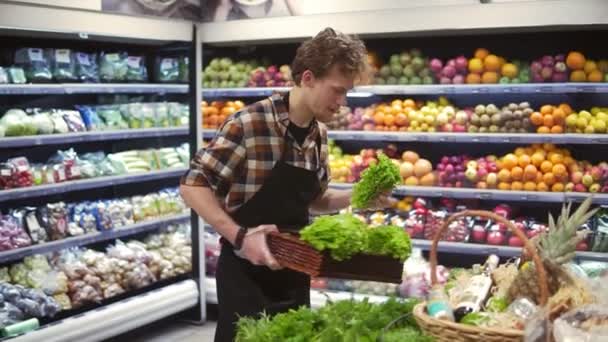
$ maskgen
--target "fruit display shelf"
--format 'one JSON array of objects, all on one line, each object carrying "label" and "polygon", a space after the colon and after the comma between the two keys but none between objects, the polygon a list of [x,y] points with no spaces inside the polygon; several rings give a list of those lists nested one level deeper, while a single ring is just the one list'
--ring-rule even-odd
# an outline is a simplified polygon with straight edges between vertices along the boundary
[{"label": "fruit display shelf", "polygon": [[[581,202],[587,197],[593,195],[593,203],[603,205],[608,203],[608,194],[599,194],[568,192],[543,192],[521,191],[514,191],[487,189],[461,188],[427,187],[429,186],[400,186],[392,192],[396,195],[420,197],[439,197],[459,199],[473,199],[528,202],[542,202],[561,203],[568,201]],[[331,183],[330,187],[340,189],[349,189],[353,185],[349,183]]]},{"label": "fruit display shelf", "polygon": [[[435,94],[439,95],[460,94],[554,94],[577,93],[608,93],[608,83],[572,83],[550,83],[506,84],[469,84],[455,85],[451,84],[445,85],[440,84],[426,85],[380,85],[360,86],[356,87],[348,93],[348,97],[369,97],[375,95],[427,95]],[[254,97],[269,96],[276,92],[283,92],[289,90],[289,87],[265,87],[261,88],[214,88],[202,89],[203,96],[208,98],[229,97]]]},{"label": "fruit display shelf", "polygon": [[189,131],[187,127],[174,127],[170,128],[156,128],[134,129],[82,132],[78,132],[63,134],[55,134],[17,137],[6,137],[0,138],[0,148],[6,148],[23,147],[44,145],[103,141],[128,139],[173,136],[187,136]]},{"label": "fruit display shelf", "polygon": [[103,83],[95,84],[61,83],[59,84],[4,84],[0,85],[0,95],[22,95],[45,94],[81,94],[126,93],[143,94],[188,93],[188,84],[131,84]]},{"label": "fruit display shelf", "polygon": [[[339,130],[335,130],[328,133],[328,137],[337,141],[367,141],[374,142],[378,141],[391,142],[427,142],[450,143],[471,143],[514,144],[549,143],[556,144],[608,144],[608,135],[602,134],[548,134],[526,133],[460,133],[438,132],[433,133],[419,132],[387,132],[365,131]],[[212,129],[203,129],[202,132],[203,139],[209,139],[214,137],[216,131]]]},{"label": "fruit display shelf", "polygon": [[7,201],[66,193],[75,191],[99,188],[108,187],[117,185],[126,184],[179,177],[185,173],[186,168],[178,168],[176,169],[171,169],[140,173],[128,174],[79,180],[69,181],[60,183],[35,186],[5,190],[0,190],[0,202]]},{"label": "fruit display shelf", "polygon": [[179,214],[146,221],[110,230],[77,236],[16,249],[0,252],[0,263],[4,264],[13,261],[20,260],[28,256],[39,254],[44,254],[59,251],[76,246],[82,246],[115,239],[140,233],[153,231],[171,224],[185,223],[190,220],[190,214]]}]

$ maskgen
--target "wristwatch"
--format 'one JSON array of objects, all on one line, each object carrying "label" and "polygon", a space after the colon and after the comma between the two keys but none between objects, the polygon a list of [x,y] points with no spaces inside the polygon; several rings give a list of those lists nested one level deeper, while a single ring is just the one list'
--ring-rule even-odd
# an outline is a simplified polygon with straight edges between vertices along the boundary
[{"label": "wristwatch", "polygon": [[246,227],[240,226],[235,239],[234,246],[233,246],[235,250],[240,250],[242,247],[243,242],[245,237],[248,230]]}]

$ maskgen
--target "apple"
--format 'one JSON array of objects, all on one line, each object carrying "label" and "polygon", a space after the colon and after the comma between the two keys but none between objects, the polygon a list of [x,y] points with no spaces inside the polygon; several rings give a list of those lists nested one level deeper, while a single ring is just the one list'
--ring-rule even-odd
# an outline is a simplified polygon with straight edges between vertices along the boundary
[{"label": "apple", "polygon": [[587,192],[587,188],[582,184],[576,184],[574,187],[574,191],[577,192]]},{"label": "apple", "polygon": [[589,192],[594,193],[596,193],[600,191],[601,189],[601,185],[598,183],[593,183],[589,188]]},{"label": "apple", "polygon": [[473,160],[474,161],[469,161],[466,165],[467,168],[470,169],[476,169],[478,165],[478,163],[477,162]]},{"label": "apple", "polygon": [[488,244],[493,245],[504,245],[505,241],[505,235],[503,232],[497,231],[492,231],[487,235],[487,239],[486,240]]},{"label": "apple", "polygon": [[450,158],[447,156],[445,156],[441,158],[441,164],[446,164],[446,165],[450,163]]},{"label": "apple", "polygon": [[578,251],[588,251],[589,249],[589,247],[586,241],[582,241],[578,243],[575,249]]},{"label": "apple", "polygon": [[463,182],[461,181],[456,181],[456,184],[455,182],[454,187],[459,188],[463,188],[464,186]]},{"label": "apple", "polygon": [[570,182],[565,185],[565,192],[573,192],[575,188],[575,184],[572,182]]},{"label": "apple", "polygon": [[477,179],[477,171],[473,168],[468,168],[465,173],[466,178],[470,181],[473,182],[475,182]]},{"label": "apple", "polygon": [[438,164],[436,167],[436,170],[441,172],[444,171],[445,171],[446,165],[444,164],[440,164],[442,163]]},{"label": "apple", "polygon": [[442,131],[447,132],[454,132],[455,130],[454,125],[450,123],[448,123],[442,126]]},{"label": "apple", "polygon": [[509,246],[517,247],[521,247],[525,245],[524,244],[522,240],[517,236],[514,235],[509,238],[508,243]]},{"label": "apple", "polygon": [[589,187],[593,184],[594,180],[591,174],[585,174],[582,178],[582,182],[584,186]]},{"label": "apple", "polygon": [[445,171],[447,175],[451,175],[453,174],[455,170],[454,171],[454,166],[452,164],[448,164],[445,168]]},{"label": "apple", "polygon": [[486,180],[487,184],[491,186],[495,186],[497,183],[497,174],[493,172],[492,172],[487,175]]},{"label": "apple", "polygon": [[477,224],[473,226],[471,234],[471,239],[475,242],[482,243],[486,241],[487,236],[487,232],[485,228],[481,225]]},{"label": "apple", "polygon": [[488,187],[487,183],[482,181],[477,183],[476,188],[481,189],[487,189]]},{"label": "apple", "polygon": [[487,178],[488,172],[486,168],[480,168],[477,170],[477,174],[480,179],[484,179]]},{"label": "apple", "polygon": [[583,173],[580,171],[576,171],[572,173],[571,178],[571,182],[575,184],[580,184],[582,181],[583,177]]},{"label": "apple", "polygon": [[512,210],[509,206],[505,204],[501,204],[501,205],[496,206],[493,211],[496,214],[504,217],[505,218],[509,219],[511,214]]},{"label": "apple", "polygon": [[461,133],[465,133],[466,131],[466,126],[461,124],[455,124],[454,127],[454,132]]},{"label": "apple", "polygon": [[593,180],[597,182],[598,181],[602,179],[603,173],[602,169],[598,166],[594,166],[591,170],[591,175],[593,178]]}]

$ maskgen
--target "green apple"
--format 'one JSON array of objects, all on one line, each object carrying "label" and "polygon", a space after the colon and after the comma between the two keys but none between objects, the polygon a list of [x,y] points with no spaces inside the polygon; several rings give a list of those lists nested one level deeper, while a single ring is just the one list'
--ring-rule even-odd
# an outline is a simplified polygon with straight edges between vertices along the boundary
[{"label": "green apple", "polygon": [[580,115],[577,119],[576,126],[577,128],[582,130],[586,128],[588,125],[588,119],[584,117],[580,117]]},{"label": "green apple", "polygon": [[574,113],[569,115],[568,115],[566,119],[566,123],[567,127],[576,127],[577,125],[577,123],[578,115]]}]

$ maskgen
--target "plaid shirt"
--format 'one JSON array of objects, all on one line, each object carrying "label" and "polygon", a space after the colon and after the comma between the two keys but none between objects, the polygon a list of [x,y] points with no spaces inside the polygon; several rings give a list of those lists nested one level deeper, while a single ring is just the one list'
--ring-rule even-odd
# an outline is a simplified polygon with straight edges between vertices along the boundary
[{"label": "plaid shirt", "polygon": [[[286,146],[293,146],[285,151],[284,161],[293,166],[317,172],[324,193],[327,188],[329,180],[327,129],[325,125],[313,120],[311,130],[301,147],[287,129],[289,124],[288,109],[281,94],[275,94],[269,98],[252,104],[227,119],[219,129],[216,135],[206,148],[200,150],[192,160],[190,169],[181,179],[181,184],[193,186],[202,186],[211,188],[220,202],[228,212],[233,212],[251,198],[261,187],[282,155],[286,138],[290,140]],[[321,140],[320,154],[316,143]]]}]

